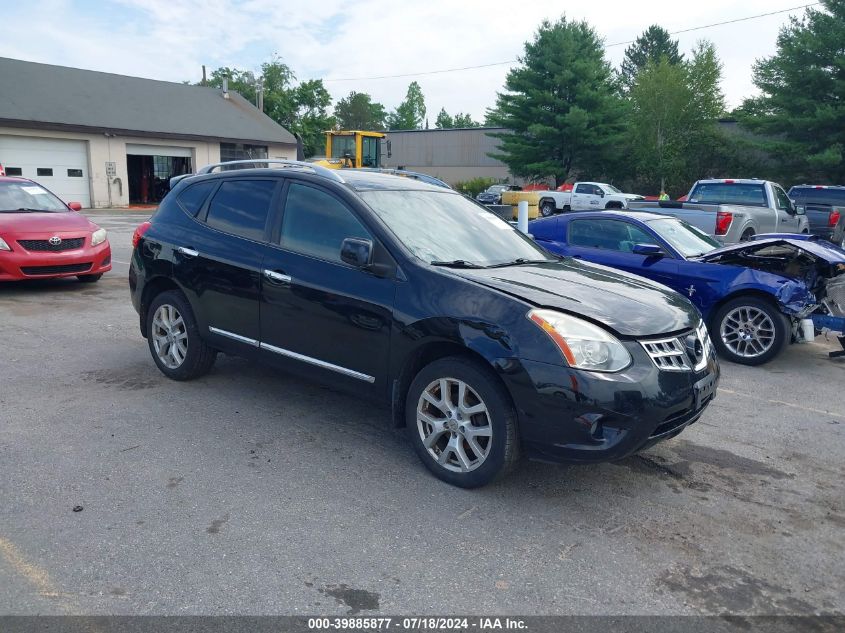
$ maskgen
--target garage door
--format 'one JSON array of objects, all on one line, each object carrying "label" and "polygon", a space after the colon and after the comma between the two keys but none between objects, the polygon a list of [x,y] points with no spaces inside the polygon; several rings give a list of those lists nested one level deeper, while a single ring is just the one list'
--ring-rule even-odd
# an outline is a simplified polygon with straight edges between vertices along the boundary
[{"label": "garage door", "polygon": [[90,207],[90,195],[87,145],[85,141],[5,135],[0,135],[0,162],[6,169],[8,175],[21,175],[42,184],[66,202],[80,202],[85,208]]}]

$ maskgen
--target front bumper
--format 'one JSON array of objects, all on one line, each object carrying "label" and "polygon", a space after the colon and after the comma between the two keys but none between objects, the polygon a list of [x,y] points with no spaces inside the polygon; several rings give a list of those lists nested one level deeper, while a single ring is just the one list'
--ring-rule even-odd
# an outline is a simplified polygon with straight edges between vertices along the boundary
[{"label": "front bumper", "polygon": [[719,366],[711,346],[705,368],[701,372],[659,370],[637,342],[625,344],[634,359],[630,367],[618,373],[604,374],[573,369],[563,366],[527,360],[522,360],[501,372],[517,407],[523,447],[530,457],[557,462],[599,462],[621,459],[678,434],[698,419],[715,396],[720,374]]},{"label": "front bumper", "polygon": [[90,235],[86,236],[81,247],[58,252],[40,251],[28,251],[21,247],[17,240],[26,239],[48,239],[56,233],[51,233],[48,237],[36,236],[16,237],[14,242],[10,243],[13,251],[0,251],[0,281],[17,281],[24,280],[100,274],[111,270],[111,252],[108,240],[96,246],[90,246]]}]

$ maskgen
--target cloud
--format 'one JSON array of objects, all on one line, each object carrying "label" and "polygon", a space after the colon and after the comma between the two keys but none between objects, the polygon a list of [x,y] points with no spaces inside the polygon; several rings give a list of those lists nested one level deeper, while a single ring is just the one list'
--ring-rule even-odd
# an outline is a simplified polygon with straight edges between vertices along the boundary
[{"label": "cloud", "polygon": [[[376,0],[324,0],[317,4],[277,0],[124,0],[108,3],[73,2],[64,0],[5,6],[0,32],[4,56],[173,81],[198,81],[203,63],[211,69],[223,65],[255,70],[272,55],[278,55],[303,79],[322,77],[336,100],[352,90],[368,92],[391,109],[402,100],[411,78],[345,82],[337,79],[395,74],[489,63],[517,58],[543,18],[555,20],[563,13],[574,19],[587,19],[610,44],[634,39],[646,26],[657,22],[672,31],[778,9],[768,0],[747,0],[740,9],[733,0],[716,0],[696,4],[665,0],[620,3],[616,0],[596,0],[590,3],[541,0],[525,3],[430,0],[424,3],[399,3]],[[753,59],[773,54],[778,27],[786,21],[785,14],[678,36],[683,50],[688,51],[698,38],[712,39],[725,66],[723,87],[732,106],[754,91],[750,79]],[[451,112],[466,111],[481,119],[503,84],[507,65],[469,71],[417,77],[426,96],[431,123],[442,106]],[[607,56],[616,66],[621,60],[625,46],[608,47]]]}]

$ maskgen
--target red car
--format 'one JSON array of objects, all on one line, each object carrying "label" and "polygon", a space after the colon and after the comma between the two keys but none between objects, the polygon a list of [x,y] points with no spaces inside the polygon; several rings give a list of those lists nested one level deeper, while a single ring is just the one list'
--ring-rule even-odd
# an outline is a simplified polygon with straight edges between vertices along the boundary
[{"label": "red car", "polygon": [[0,282],[30,279],[75,276],[82,282],[95,282],[111,268],[111,252],[106,231],[75,211],[81,210],[81,204],[73,202],[66,204],[42,186],[26,178],[0,177]]}]

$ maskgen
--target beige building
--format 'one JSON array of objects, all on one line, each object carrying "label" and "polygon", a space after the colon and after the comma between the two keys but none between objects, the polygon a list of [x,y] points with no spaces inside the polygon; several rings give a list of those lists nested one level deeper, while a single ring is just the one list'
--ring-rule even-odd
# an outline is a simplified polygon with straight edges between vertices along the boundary
[{"label": "beige building", "polygon": [[297,139],[235,92],[221,90],[0,58],[0,84],[7,87],[0,92],[0,162],[9,176],[18,175],[37,181],[67,202],[78,201],[85,207],[120,207],[135,204],[156,204],[166,192],[170,176],[193,172],[208,163],[249,158],[297,158]]},{"label": "beige building", "polygon": [[482,127],[476,128],[414,130],[399,130],[386,132],[391,148],[391,157],[383,159],[386,167],[399,168],[425,173],[441,179],[452,185],[478,177],[493,178],[503,182],[523,182],[512,176],[505,164],[488,155],[497,151],[500,141],[488,134],[507,132],[505,128]]}]

